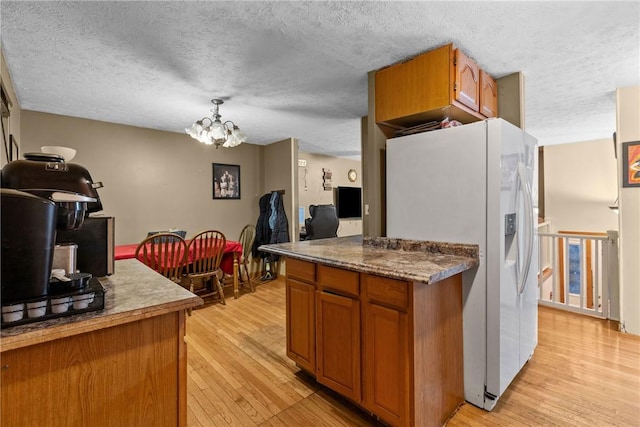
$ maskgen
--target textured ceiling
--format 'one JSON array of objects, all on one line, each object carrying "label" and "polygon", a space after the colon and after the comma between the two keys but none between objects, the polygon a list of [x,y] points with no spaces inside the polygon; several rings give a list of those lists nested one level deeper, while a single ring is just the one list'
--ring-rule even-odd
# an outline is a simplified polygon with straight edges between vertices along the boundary
[{"label": "textured ceiling", "polygon": [[360,117],[367,115],[367,72],[452,41],[496,78],[518,71],[525,73],[526,127],[543,144],[610,138],[615,128],[615,88],[640,85],[640,2],[549,2],[114,2],[12,2],[3,0],[0,4],[2,46],[22,109],[26,109],[178,132],[209,113],[211,97],[229,97],[220,110],[223,119],[235,121],[249,137],[250,143],[265,144],[289,137],[298,137],[302,151],[345,157],[360,157]]}]

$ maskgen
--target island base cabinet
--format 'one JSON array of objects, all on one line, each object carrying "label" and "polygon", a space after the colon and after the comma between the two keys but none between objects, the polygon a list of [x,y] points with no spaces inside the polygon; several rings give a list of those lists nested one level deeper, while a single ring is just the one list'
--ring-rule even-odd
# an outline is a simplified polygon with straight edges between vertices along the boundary
[{"label": "island base cabinet", "polygon": [[315,286],[298,281],[287,277],[286,287],[287,337],[287,353],[288,357],[296,362],[299,367],[306,370],[311,373],[315,373],[316,368],[315,359],[316,350],[315,343]]},{"label": "island base cabinet", "polygon": [[390,278],[287,258],[287,354],[303,369],[315,375],[317,381],[354,402],[389,425],[431,427],[442,426],[464,400],[462,345],[462,275],[458,274],[430,284]]},{"label": "island base cabinet", "polygon": [[361,402],[360,325],[360,304],[358,300],[325,292],[316,291],[316,330],[317,366],[316,377],[318,381],[357,403]]},{"label": "island base cabinet", "polygon": [[366,302],[364,306],[364,348],[363,361],[364,365],[363,390],[363,404],[366,409],[379,416],[381,420],[393,425],[409,425],[410,401],[408,326],[408,319],[407,314],[397,310]]},{"label": "island base cabinet", "polygon": [[2,387],[0,425],[5,426],[79,426],[186,426],[186,358],[184,312],[180,311],[38,344],[1,353],[1,375]]}]

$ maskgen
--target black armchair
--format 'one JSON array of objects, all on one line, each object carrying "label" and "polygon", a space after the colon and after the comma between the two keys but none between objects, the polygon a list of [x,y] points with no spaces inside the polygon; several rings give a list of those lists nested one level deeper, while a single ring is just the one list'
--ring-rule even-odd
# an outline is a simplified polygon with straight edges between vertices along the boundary
[{"label": "black armchair", "polygon": [[339,224],[336,209],[334,205],[328,204],[330,205],[310,205],[309,208],[310,218],[305,219],[305,227],[307,234],[306,240],[320,239],[325,238],[337,237],[337,231]]}]

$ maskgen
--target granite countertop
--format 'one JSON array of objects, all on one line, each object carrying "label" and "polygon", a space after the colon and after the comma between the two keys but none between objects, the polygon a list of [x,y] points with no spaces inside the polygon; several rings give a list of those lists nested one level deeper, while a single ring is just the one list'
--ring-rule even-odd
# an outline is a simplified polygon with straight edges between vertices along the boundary
[{"label": "granite countertop", "polygon": [[427,284],[433,283],[478,266],[479,262],[479,249],[478,245],[385,238],[371,238],[359,236],[343,237],[259,246],[262,251],[322,264],[396,279],[420,282]]},{"label": "granite countertop", "polygon": [[6,351],[122,324],[194,307],[203,304],[202,299],[134,259],[115,261],[115,274],[98,279],[105,289],[105,306],[103,310],[89,312],[6,328],[0,330],[0,351]]}]

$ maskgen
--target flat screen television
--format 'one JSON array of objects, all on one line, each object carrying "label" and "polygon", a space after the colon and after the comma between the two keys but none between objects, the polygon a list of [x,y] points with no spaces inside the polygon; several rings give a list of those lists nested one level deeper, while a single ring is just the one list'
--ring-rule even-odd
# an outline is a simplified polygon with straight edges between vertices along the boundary
[{"label": "flat screen television", "polygon": [[339,187],[336,188],[335,198],[335,202],[338,218],[362,218],[362,196],[360,187]]}]

